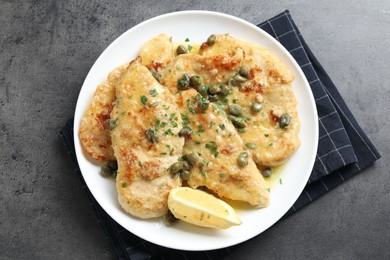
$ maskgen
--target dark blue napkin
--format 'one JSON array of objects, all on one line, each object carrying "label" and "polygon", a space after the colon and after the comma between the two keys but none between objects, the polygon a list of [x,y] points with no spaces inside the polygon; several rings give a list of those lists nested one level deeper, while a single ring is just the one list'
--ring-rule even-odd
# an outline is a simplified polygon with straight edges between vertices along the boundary
[{"label": "dark blue napkin", "polygon": [[[304,73],[311,87],[317,106],[319,121],[319,144],[315,164],[308,183],[301,195],[285,216],[290,215],[301,208],[360,172],[381,157],[381,156],[358,124],[333,83],[325,71],[307,45],[291,17],[289,10],[284,12],[258,25],[281,43],[297,61]],[[111,245],[116,259],[219,259],[225,257],[239,245],[218,250],[195,252],[169,249],[148,242],[136,236],[124,229],[111,218],[100,206],[93,197],[87,187],[80,172],[75,154],[73,138],[73,119],[70,119],[60,131],[60,135],[64,141],[69,155],[74,165],[76,173],[79,175],[82,186],[88,196],[100,222]]]}]

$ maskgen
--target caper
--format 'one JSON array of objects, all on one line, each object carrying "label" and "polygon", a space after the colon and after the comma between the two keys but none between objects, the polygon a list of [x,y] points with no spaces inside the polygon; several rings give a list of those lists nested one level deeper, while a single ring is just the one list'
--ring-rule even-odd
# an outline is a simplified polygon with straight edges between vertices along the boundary
[{"label": "caper", "polygon": [[208,91],[209,91],[210,94],[216,94],[220,92],[221,91],[221,87],[218,85],[214,85],[210,86]]},{"label": "caper", "polygon": [[191,129],[190,129],[187,127],[183,127],[179,132],[179,137],[186,137],[191,133]]},{"label": "caper", "polygon": [[108,177],[112,176],[112,171],[107,165],[103,165],[101,168],[101,175],[104,177]]},{"label": "caper", "polygon": [[224,97],[226,97],[231,91],[231,86],[227,85],[223,84],[225,85],[221,85],[221,92]]},{"label": "caper", "polygon": [[190,165],[189,162],[185,161],[182,161],[183,165],[182,170],[189,170],[190,169]]},{"label": "caper", "polygon": [[199,157],[197,153],[191,153],[186,156],[187,157],[187,161],[192,165],[195,165],[198,160]]},{"label": "caper", "polygon": [[197,90],[204,98],[208,98],[208,92],[209,86],[205,85],[201,85],[203,86],[199,86],[197,89]]},{"label": "caper", "polygon": [[246,81],[247,81],[247,79],[238,74],[235,75],[235,76],[228,81],[229,86],[236,86]]},{"label": "caper", "polygon": [[242,114],[242,110],[240,106],[236,104],[233,104],[229,105],[229,113],[232,115],[237,116],[241,116]]},{"label": "caper", "polygon": [[252,103],[251,107],[251,111],[255,113],[259,112],[262,108],[262,104],[260,103]]},{"label": "caper", "polygon": [[260,173],[265,177],[270,177],[272,174],[272,169],[270,168],[266,168]]},{"label": "caper", "polygon": [[291,118],[288,114],[283,114],[279,119],[279,125],[281,128],[285,128],[286,127],[290,124]]},{"label": "caper", "polygon": [[188,170],[183,170],[180,174],[181,179],[184,180],[188,180],[190,178],[191,174]]},{"label": "caper", "polygon": [[170,166],[170,173],[173,174],[177,173],[181,170],[183,169],[183,161],[178,161],[180,162],[176,162]]},{"label": "caper", "polygon": [[208,109],[210,101],[209,103],[209,100],[205,99],[201,99],[203,100],[200,100],[197,106],[199,110],[204,111]]},{"label": "caper", "polygon": [[153,129],[149,129],[145,131],[145,133],[147,136],[148,140],[152,143],[157,143],[159,140],[159,138]]},{"label": "caper", "polygon": [[220,97],[216,94],[210,94],[208,99],[211,101],[217,101],[219,98]]},{"label": "caper", "polygon": [[246,152],[242,152],[242,154],[241,152],[237,158],[237,162],[240,167],[244,167],[248,165],[248,154]]},{"label": "caper", "polygon": [[190,77],[190,86],[194,87],[198,87],[200,84],[200,77],[196,75],[194,75]]},{"label": "caper", "polygon": [[183,76],[179,79],[177,81],[178,85],[180,89],[185,90],[189,88],[190,82],[190,78],[188,74],[183,74]]},{"label": "caper", "polygon": [[118,167],[116,159],[111,161],[107,162],[107,164],[101,167],[101,172],[102,176],[107,177],[111,177],[115,178],[117,173]]},{"label": "caper", "polygon": [[233,78],[234,81],[239,83],[234,85],[237,85],[246,81],[247,81],[247,78],[244,77],[239,74],[236,74]]},{"label": "caper", "polygon": [[108,119],[107,122],[109,131],[110,130],[116,129],[114,128],[117,126],[118,118],[114,118],[116,119]]},{"label": "caper", "polygon": [[188,53],[187,52],[187,48],[183,45],[179,45],[176,50],[176,54],[179,55]]},{"label": "caper", "polygon": [[245,78],[248,79],[249,75],[250,75],[250,71],[249,67],[245,66],[242,66],[239,70],[239,75],[240,75]]},{"label": "caper", "polygon": [[163,220],[163,221],[166,226],[170,226],[174,224],[178,219],[170,212],[172,211],[169,211],[164,215]]},{"label": "caper", "polygon": [[231,121],[234,126],[238,128],[244,128],[248,125],[244,122],[244,119],[243,118],[230,115],[228,117]]},{"label": "caper", "polygon": [[213,46],[215,44],[216,40],[216,36],[217,35],[213,34],[209,36],[207,40],[207,44],[210,46]]},{"label": "caper", "polygon": [[106,163],[107,167],[113,171],[117,171],[118,169],[118,165],[116,160],[112,160]]},{"label": "caper", "polygon": [[228,85],[231,87],[233,87],[239,84],[240,83],[236,82],[233,78],[230,78],[228,81]]}]

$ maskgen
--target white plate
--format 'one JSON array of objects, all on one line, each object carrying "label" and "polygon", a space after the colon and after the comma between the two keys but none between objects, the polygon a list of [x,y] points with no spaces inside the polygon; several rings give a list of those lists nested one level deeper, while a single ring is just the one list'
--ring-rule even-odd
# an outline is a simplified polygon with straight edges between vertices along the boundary
[{"label": "white plate", "polygon": [[[308,180],[314,163],[318,141],[318,131],[317,114],[313,96],[308,83],[297,63],[279,42],[254,25],[235,17],[219,13],[204,11],[184,11],[159,16],[141,23],[127,31],[110,44],[93,65],[87,76],[80,92],[75,113],[74,131],[76,154],[82,174],[88,187],[97,201],[110,216],[127,230],[140,237],[153,243],[167,247],[185,250],[208,250],[221,248],[237,244],[258,235],[271,226],[284,215],[293,204],[301,193]],[[282,179],[282,185],[278,180],[271,190],[271,205],[266,209],[239,210],[238,214],[242,221],[242,225],[225,230],[215,230],[200,228],[183,223],[179,223],[171,227],[167,227],[159,220],[151,220],[147,221],[134,218],[124,212],[117,201],[117,193],[113,181],[102,177],[99,173],[100,167],[92,163],[84,154],[78,137],[78,132],[82,116],[98,84],[104,81],[108,73],[116,67],[135,58],[144,42],[163,32],[172,35],[174,41],[182,41],[188,37],[193,42],[202,42],[211,34],[223,34],[227,33],[239,39],[257,43],[269,49],[286,64],[291,68],[296,77],[293,86],[298,102],[298,110],[301,123],[300,137],[302,144],[300,148],[288,162],[279,174]]]}]

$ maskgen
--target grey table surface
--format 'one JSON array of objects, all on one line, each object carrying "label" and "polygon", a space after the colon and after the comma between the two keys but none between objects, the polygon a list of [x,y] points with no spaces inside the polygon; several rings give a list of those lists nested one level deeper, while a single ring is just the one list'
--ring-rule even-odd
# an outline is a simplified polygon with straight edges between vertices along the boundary
[{"label": "grey table surface", "polygon": [[223,12],[237,16],[256,24],[286,9],[290,10],[296,23],[310,46],[333,80],[360,124],[377,147],[383,157],[370,168],[240,247],[228,259],[390,259],[390,181],[389,168],[390,150],[389,133],[390,88],[388,82],[390,63],[390,1],[339,1],[333,0],[317,2],[304,0],[288,1],[187,1],[24,1],[2,1],[0,3],[0,69],[0,188],[1,200],[0,223],[0,259],[113,259],[111,249],[82,189],[61,141],[58,132],[68,118],[72,117],[80,88],[92,64],[109,43],[132,26],[149,18],[172,11],[199,9]]}]

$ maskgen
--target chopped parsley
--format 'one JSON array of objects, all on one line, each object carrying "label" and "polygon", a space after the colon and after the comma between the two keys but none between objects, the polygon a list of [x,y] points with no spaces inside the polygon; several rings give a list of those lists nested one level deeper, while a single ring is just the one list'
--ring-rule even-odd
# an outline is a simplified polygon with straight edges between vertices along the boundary
[{"label": "chopped parsley", "polygon": [[157,131],[158,131],[159,128],[161,123],[160,119],[156,118],[156,123],[154,128],[156,132]]},{"label": "chopped parsley", "polygon": [[209,142],[211,143],[206,143],[205,146],[207,148],[212,148],[214,144],[214,142]]},{"label": "chopped parsley", "polygon": [[142,95],[140,98],[142,104],[145,105],[146,105],[148,99],[147,98],[145,95]]},{"label": "chopped parsley", "polygon": [[243,128],[238,128],[237,131],[241,133],[245,133],[247,131]]},{"label": "chopped parsley", "polygon": [[164,136],[168,135],[172,135],[173,136],[174,135],[171,129],[167,129],[163,134]]},{"label": "chopped parsley", "polygon": [[188,109],[192,114],[196,114],[196,112],[194,108],[192,106],[188,105]]},{"label": "chopped parsley", "polygon": [[159,82],[160,82],[161,76],[162,75],[158,73],[154,70],[151,70],[152,76]]},{"label": "chopped parsley", "polygon": [[268,134],[264,134],[265,137],[268,137],[270,135]]},{"label": "chopped parsley", "polygon": [[220,124],[219,126],[221,130],[225,130],[226,128],[224,124]]},{"label": "chopped parsley", "polygon": [[118,119],[119,118],[116,118],[112,119],[108,119],[107,121],[108,125],[108,129],[111,130],[115,129],[117,125]]},{"label": "chopped parsley", "polygon": [[205,128],[204,130],[203,125],[199,124],[198,127],[198,133],[201,133],[205,131]]},{"label": "chopped parsley", "polygon": [[190,123],[190,121],[187,116],[181,113],[181,118],[184,126],[185,125],[186,125]]},{"label": "chopped parsley", "polygon": [[189,42],[190,40],[191,39],[187,38],[186,37],[185,42]]},{"label": "chopped parsley", "polygon": [[250,142],[249,142],[245,144],[245,146],[251,149],[255,149],[258,147],[256,145]]},{"label": "chopped parsley", "polygon": [[188,45],[188,51],[191,51],[193,47],[192,45]]},{"label": "chopped parsley", "polygon": [[225,174],[221,173],[219,174],[220,178],[224,178],[225,176]]},{"label": "chopped parsley", "polygon": [[121,188],[125,188],[127,185],[125,181],[124,184],[123,182],[121,186],[123,187]]},{"label": "chopped parsley", "polygon": [[158,93],[156,89],[153,89],[149,91],[149,94],[154,97],[158,95]]},{"label": "chopped parsley", "polygon": [[169,120],[173,120],[175,116],[175,113],[173,113],[169,115]]}]

